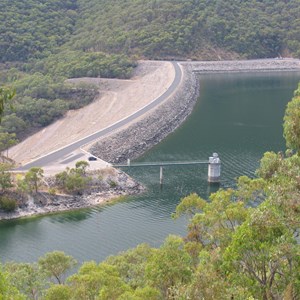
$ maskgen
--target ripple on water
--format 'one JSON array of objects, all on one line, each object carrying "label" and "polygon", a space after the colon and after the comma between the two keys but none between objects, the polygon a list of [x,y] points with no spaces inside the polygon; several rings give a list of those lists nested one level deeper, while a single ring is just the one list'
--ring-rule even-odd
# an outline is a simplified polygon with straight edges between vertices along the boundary
[{"label": "ripple on water", "polygon": [[[164,167],[164,186],[160,190],[159,179],[159,168],[132,168],[128,170],[129,174],[147,186],[147,192],[141,195],[128,198],[122,202],[107,206],[32,219],[4,222],[0,224],[0,256],[2,260],[34,261],[46,252],[60,249],[72,255],[81,262],[85,260],[102,260],[108,256],[133,247],[140,243],[146,242],[154,246],[159,246],[168,234],[184,235],[187,222],[183,217],[175,222],[170,218],[181,198],[192,192],[196,192],[206,199],[216,188],[207,184],[207,166],[192,166],[188,167]],[[266,74],[218,74],[201,77],[201,85],[200,98],[190,118],[177,130],[138,160],[143,161],[206,160],[214,152],[218,152],[222,161],[222,180],[221,187],[232,187],[235,183],[235,178],[241,175],[253,176],[263,153],[268,150],[278,151],[284,149],[284,142],[282,138],[282,118],[286,103],[292,96],[300,77],[300,73]]]}]

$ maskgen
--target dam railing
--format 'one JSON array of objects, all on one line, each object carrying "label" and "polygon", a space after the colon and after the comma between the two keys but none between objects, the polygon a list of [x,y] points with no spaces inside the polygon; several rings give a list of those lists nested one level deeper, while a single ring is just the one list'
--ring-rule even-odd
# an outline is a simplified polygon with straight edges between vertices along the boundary
[{"label": "dam railing", "polygon": [[208,160],[204,161],[205,160],[197,161],[176,161],[154,162],[143,162],[131,163],[130,159],[127,160],[127,164],[112,164],[113,167],[118,168],[144,167],[148,167],[159,166],[160,168],[160,184],[164,183],[163,182],[163,167],[170,166],[177,166],[200,165],[208,165],[208,182],[213,183],[218,183],[220,182],[221,174],[221,162],[217,153],[213,153],[213,154]]}]

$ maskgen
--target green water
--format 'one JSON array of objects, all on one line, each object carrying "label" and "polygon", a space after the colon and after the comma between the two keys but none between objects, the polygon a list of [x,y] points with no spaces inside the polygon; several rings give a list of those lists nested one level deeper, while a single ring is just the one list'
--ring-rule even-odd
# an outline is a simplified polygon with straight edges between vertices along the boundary
[{"label": "green water", "polygon": [[[0,223],[0,260],[34,261],[46,252],[60,249],[72,255],[79,261],[92,260],[100,261],[108,256],[135,246],[140,243],[146,242],[154,246],[159,246],[168,234],[185,234],[185,218],[174,222],[170,217],[181,197],[195,191],[205,198],[216,188],[207,185],[207,166],[190,166],[188,167],[165,167],[164,172],[164,185],[162,191],[159,186],[159,171],[158,167],[130,169],[128,173],[147,186],[147,193],[136,197],[131,197],[124,201],[103,207],[30,219]],[[143,161],[206,160],[214,152],[218,152],[222,161],[222,187],[234,186],[235,178],[240,175],[253,176],[263,153],[268,150],[280,151],[285,148],[282,136],[282,120],[286,104],[291,98],[300,78],[300,73],[288,73],[238,74],[224,74],[204,75],[200,77],[200,97],[193,112],[186,122],[177,130],[138,160]]]}]

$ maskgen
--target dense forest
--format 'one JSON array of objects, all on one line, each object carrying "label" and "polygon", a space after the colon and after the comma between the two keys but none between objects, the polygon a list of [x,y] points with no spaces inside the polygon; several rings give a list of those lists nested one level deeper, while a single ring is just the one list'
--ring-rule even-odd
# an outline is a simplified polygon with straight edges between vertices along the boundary
[{"label": "dense forest", "polygon": [[94,0],[88,1],[79,0],[80,13],[85,18],[78,21],[79,28],[73,34],[68,45],[87,51],[101,51],[119,53],[135,54],[149,58],[170,58],[221,59],[235,57],[255,58],[270,57],[275,57],[286,54],[292,53],[299,56],[299,25],[300,4],[299,0],[285,1],[266,1],[214,0],[210,1],[204,0],[149,0],[103,1]]},{"label": "dense forest", "polygon": [[251,58],[272,57],[287,54],[299,55],[300,0],[282,1],[250,0],[252,1],[226,0],[163,0],[134,0],[115,1],[101,0],[73,0],[63,1],[51,0],[47,1],[35,0],[26,1],[14,0],[2,0],[0,16],[1,22],[0,37],[0,61],[24,61],[34,58],[41,58],[60,51],[60,46],[68,50],[98,51],[108,53],[124,54],[150,58],[178,57],[187,58],[205,58],[218,59],[218,53],[231,53],[235,56]]},{"label": "dense forest", "polygon": [[98,92],[88,86],[74,87],[65,83],[65,79],[73,77],[91,77],[129,78],[138,59],[213,59],[256,58],[288,56],[300,57],[300,0],[287,1],[191,0],[128,0],[122,1],[112,0],[31,0],[26,2],[19,0],[0,0],[0,86],[13,85],[17,92],[14,105],[15,109],[7,109],[0,129],[0,133],[7,139],[7,134],[16,134],[17,138],[21,139],[62,116],[67,110],[81,107],[92,101]]},{"label": "dense forest", "polygon": [[[13,299],[76,300],[88,299],[109,300],[188,300],[210,299],[219,300],[272,300],[276,299],[293,300],[300,298],[300,249],[299,245],[300,199],[300,84],[294,98],[287,106],[284,119],[284,134],[288,149],[285,153],[266,152],[263,157],[254,179],[244,176],[238,179],[236,189],[222,189],[212,194],[207,201],[194,194],[184,197],[176,209],[173,218],[185,216],[189,219],[187,237],[169,236],[160,248],[156,249],[144,244],[116,256],[112,256],[100,263],[92,261],[83,263],[78,270],[73,270],[77,263],[74,258],[58,251],[46,254],[35,263],[21,263],[9,262],[2,265],[0,269],[0,299],[7,300]],[[85,165],[79,164],[76,173],[80,170],[80,175]],[[66,275],[72,269],[73,275]]]}]

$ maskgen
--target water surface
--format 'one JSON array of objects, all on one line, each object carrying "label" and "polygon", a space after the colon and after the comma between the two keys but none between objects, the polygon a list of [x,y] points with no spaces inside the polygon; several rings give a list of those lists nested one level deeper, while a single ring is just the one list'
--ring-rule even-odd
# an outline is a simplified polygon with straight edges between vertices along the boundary
[{"label": "water surface", "polygon": [[[35,261],[46,252],[60,249],[72,255],[79,261],[92,260],[100,261],[108,256],[135,246],[140,243],[146,242],[154,246],[159,246],[168,234],[185,234],[186,220],[183,218],[175,222],[169,217],[182,197],[192,192],[196,192],[206,199],[215,188],[207,184],[207,166],[164,167],[164,187],[160,190],[159,181],[159,167],[129,169],[128,173],[148,187],[146,193],[115,204],[102,207],[29,219],[5,222],[0,223],[0,257],[2,261],[12,260],[19,261]],[[286,104],[291,98],[300,78],[300,73],[290,72],[275,73],[207,74],[200,77],[200,97],[192,114],[184,124],[161,143],[145,154],[139,161],[205,160],[214,152],[218,152],[222,161],[222,187],[233,186],[238,175],[253,176],[263,153],[268,150],[279,151],[285,148],[282,132],[282,121]]]}]

